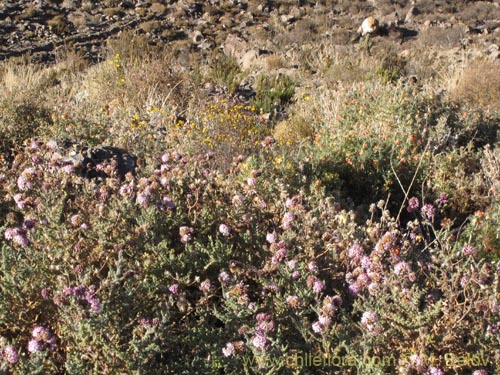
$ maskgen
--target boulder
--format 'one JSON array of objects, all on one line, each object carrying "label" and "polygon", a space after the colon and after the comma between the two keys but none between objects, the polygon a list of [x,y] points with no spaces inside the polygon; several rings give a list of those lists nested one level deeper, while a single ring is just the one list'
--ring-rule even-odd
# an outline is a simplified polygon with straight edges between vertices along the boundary
[{"label": "boulder", "polygon": [[61,149],[66,156],[65,158],[67,162],[71,162],[75,168],[76,174],[89,179],[102,179],[111,175],[110,171],[113,170],[119,178],[123,180],[128,172],[134,175],[137,161],[137,158],[121,148],[110,146],[87,147],[66,139],[63,143]]}]

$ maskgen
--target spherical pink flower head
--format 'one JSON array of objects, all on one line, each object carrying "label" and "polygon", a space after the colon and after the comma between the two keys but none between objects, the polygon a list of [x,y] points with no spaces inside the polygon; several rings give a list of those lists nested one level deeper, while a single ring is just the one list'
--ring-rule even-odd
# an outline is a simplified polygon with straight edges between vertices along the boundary
[{"label": "spherical pink flower head", "polygon": [[14,229],[10,228],[7,228],[4,233],[4,238],[8,240],[12,240],[15,234],[16,234]]},{"label": "spherical pink flower head", "polygon": [[364,312],[361,319],[361,323],[367,330],[371,332],[375,331],[378,326],[378,323],[379,319],[377,314],[371,311],[368,311]]},{"label": "spherical pink flower head", "polygon": [[291,212],[286,212],[288,213],[285,213],[282,219],[282,225],[284,229],[288,229],[292,228],[292,225],[296,218],[295,214]]},{"label": "spherical pink flower head", "polygon": [[402,276],[410,273],[411,271],[410,267],[406,262],[402,261],[401,261],[394,266],[394,273],[399,276]]},{"label": "spherical pink flower head", "polygon": [[461,287],[463,288],[467,285],[469,281],[469,277],[465,275],[461,277],[460,282]]},{"label": "spherical pink flower head", "polygon": [[314,293],[318,294],[325,290],[325,285],[321,280],[317,280],[313,282],[313,284],[312,289]]},{"label": "spherical pink flower head", "polygon": [[180,288],[179,284],[173,284],[169,286],[168,289],[173,295],[178,295],[180,290]]},{"label": "spherical pink flower head", "polygon": [[367,287],[371,280],[368,274],[363,272],[364,273],[359,274],[358,278],[357,276],[356,282],[357,284],[364,288]]},{"label": "spherical pink flower head", "polygon": [[30,353],[34,353],[41,352],[43,349],[44,351],[44,342],[40,340],[33,339],[28,342],[27,348]]},{"label": "spherical pink flower head", "polygon": [[409,212],[414,212],[419,208],[420,204],[420,203],[418,199],[419,198],[413,197],[409,199],[407,210]]},{"label": "spherical pink flower head", "polygon": [[19,357],[17,349],[13,346],[11,345],[9,345],[5,347],[3,351],[5,360],[10,364],[14,364],[18,362],[19,361]]},{"label": "spherical pink flower head", "polygon": [[166,153],[161,156],[161,161],[164,163],[166,163],[170,161],[170,154],[168,153]]},{"label": "spherical pink flower head", "polygon": [[463,254],[466,256],[470,256],[470,255],[474,256],[477,255],[477,251],[478,252],[476,248],[470,244],[465,244],[462,249]]},{"label": "spherical pink flower head", "polygon": [[362,256],[361,259],[360,264],[363,269],[368,270],[370,269],[372,265],[372,261],[370,257],[368,256]]},{"label": "spherical pink flower head", "polygon": [[232,204],[236,207],[240,207],[243,203],[244,199],[242,195],[238,194],[236,195],[234,195],[232,199]]},{"label": "spherical pink flower head", "polygon": [[443,205],[446,203],[447,203],[448,199],[449,199],[449,195],[446,193],[441,193],[438,199],[438,204]]},{"label": "spherical pink flower head", "polygon": [[211,289],[211,283],[209,279],[207,279],[202,282],[201,283],[199,289],[204,293],[208,293]]},{"label": "spherical pink flower head", "polygon": [[261,332],[258,331],[252,339],[253,340],[251,340],[254,347],[261,350],[266,350],[268,347],[268,340],[266,336]]},{"label": "spherical pink flower head", "polygon": [[222,350],[224,357],[229,357],[234,355],[235,353],[235,348],[233,343],[229,342],[230,343],[226,343],[226,345]]},{"label": "spherical pink flower head", "polygon": [[314,332],[319,334],[323,333],[324,329],[323,325],[318,321],[312,324],[312,328]]},{"label": "spherical pink flower head", "polygon": [[420,355],[416,354],[414,354],[410,356],[409,360],[412,365],[417,372],[421,373],[426,370],[424,369],[426,368],[425,363],[423,359]]},{"label": "spherical pink flower head", "polygon": [[146,205],[149,203],[150,199],[150,194],[146,194],[148,193],[145,191],[141,191],[137,193],[136,202],[137,204],[142,205]]},{"label": "spherical pink flower head", "polygon": [[486,370],[482,369],[480,370],[476,370],[471,374],[474,375],[489,375],[489,372]]},{"label": "spherical pink flower head", "polygon": [[32,337],[35,339],[44,341],[48,339],[50,336],[50,332],[45,328],[41,326],[36,326],[32,331]]},{"label": "spherical pink flower head", "polygon": [[12,240],[14,243],[22,247],[26,247],[30,245],[30,241],[29,240],[26,236],[26,232],[24,230],[18,230],[23,228],[16,228],[17,229],[16,232],[13,237]]},{"label": "spherical pink flower head", "polygon": [[323,325],[325,327],[329,327],[331,323],[331,318],[329,316],[325,315],[320,315],[318,319],[319,323]]},{"label": "spherical pink flower head", "polygon": [[436,208],[431,204],[426,204],[422,207],[421,212],[423,217],[429,220],[431,220],[435,217],[436,213]]},{"label": "spherical pink flower head", "polygon": [[192,233],[194,232],[193,228],[186,226],[181,226],[179,229],[179,233],[181,237],[181,243],[185,243],[184,244],[192,240]]},{"label": "spherical pink flower head", "polygon": [[223,271],[219,274],[218,278],[221,283],[222,284],[227,286],[229,283],[231,278],[230,274],[225,271]]},{"label": "spherical pink flower head", "polygon": [[287,254],[287,250],[283,248],[276,251],[276,252],[271,259],[271,263],[274,265],[276,265],[280,263],[286,258]]},{"label": "spherical pink flower head", "polygon": [[230,235],[231,231],[231,229],[228,225],[224,224],[220,224],[219,228],[219,232],[224,236],[226,237]]},{"label": "spherical pink flower head", "polygon": [[273,332],[275,329],[275,324],[273,320],[271,319],[267,320],[265,320],[258,323],[256,327],[256,330],[259,331],[264,332],[262,333]]},{"label": "spherical pink flower head", "polygon": [[356,282],[349,285],[348,289],[350,294],[354,297],[358,296],[362,289],[362,287],[358,284]]},{"label": "spherical pink flower head", "polygon": [[312,261],[308,263],[307,267],[310,272],[318,272],[319,270],[317,263],[314,261]]},{"label": "spherical pink flower head", "polygon": [[364,255],[364,251],[362,247],[357,243],[355,243],[351,245],[351,246],[348,250],[348,254],[347,254],[350,259],[359,258],[360,258]]},{"label": "spherical pink flower head", "polygon": [[277,241],[276,234],[274,233],[267,233],[266,236],[266,240],[269,244],[273,244]]},{"label": "spherical pink flower head", "polygon": [[435,367],[432,366],[431,368],[430,366],[427,372],[428,375],[444,375],[444,371],[439,368]]}]

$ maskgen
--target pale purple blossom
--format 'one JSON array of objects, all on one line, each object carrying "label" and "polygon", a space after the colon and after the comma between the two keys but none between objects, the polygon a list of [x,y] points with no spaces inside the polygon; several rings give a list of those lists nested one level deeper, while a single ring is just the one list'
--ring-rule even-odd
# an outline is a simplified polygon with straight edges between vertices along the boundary
[{"label": "pale purple blossom", "polygon": [[312,289],[314,293],[318,293],[322,292],[325,288],[325,284],[320,280],[315,280],[313,283]]},{"label": "pale purple blossom", "polygon": [[444,371],[439,368],[435,367],[429,367],[428,371],[427,372],[428,375],[444,375]]},{"label": "pale purple blossom", "polygon": [[349,285],[348,289],[350,294],[355,297],[358,296],[362,289],[359,284],[355,283],[353,283]]},{"label": "pale purple blossom", "polygon": [[431,220],[435,217],[436,213],[436,208],[431,204],[424,204],[421,210],[423,217],[429,220]]},{"label": "pale purple blossom", "polygon": [[331,318],[328,316],[324,315],[320,315],[318,319],[319,323],[325,327],[326,327],[330,326],[331,322]]},{"label": "pale purple blossom", "polygon": [[150,194],[149,194],[145,191],[141,191],[137,193],[136,200],[137,204],[142,205],[147,205],[150,201]]},{"label": "pale purple blossom", "polygon": [[236,207],[240,207],[243,203],[244,199],[242,195],[238,194],[236,195],[234,195],[232,199],[232,204]]},{"label": "pale purple blossom", "polygon": [[18,362],[19,360],[19,355],[17,350],[14,346],[10,345],[9,345],[4,348],[4,354],[6,361],[10,364],[14,364]]},{"label": "pale purple blossom", "polygon": [[270,244],[272,244],[276,242],[277,241],[276,234],[274,233],[267,233],[266,236],[266,241]]},{"label": "pale purple blossom", "polygon": [[209,279],[207,279],[202,282],[201,282],[200,286],[200,290],[204,293],[208,293],[211,289],[211,283]]},{"label": "pale purple blossom", "polygon": [[173,284],[169,286],[168,289],[173,295],[178,295],[180,290],[180,288],[179,284]]},{"label": "pale purple blossom", "polygon": [[231,278],[230,274],[225,271],[221,271],[223,272],[219,273],[218,279],[222,284],[227,286],[229,283]]},{"label": "pale purple blossom", "polygon": [[449,197],[450,196],[446,193],[441,193],[439,197],[437,202],[442,205],[446,203],[448,201]]},{"label": "pale purple blossom", "polygon": [[282,224],[284,229],[288,229],[292,228],[292,225],[296,218],[295,214],[291,212],[286,212],[288,213],[285,213],[282,219]]},{"label": "pale purple blossom", "polygon": [[370,269],[372,265],[372,261],[370,257],[368,256],[362,256],[361,259],[360,263],[361,267],[365,269],[366,270]]},{"label": "pale purple blossom", "polygon": [[186,226],[181,226],[179,229],[179,233],[181,237],[181,243],[185,244],[186,243],[192,240],[192,234],[194,231],[194,229],[190,227]]},{"label": "pale purple blossom", "polygon": [[167,163],[170,159],[170,154],[168,153],[166,153],[161,156],[161,160],[163,163]]},{"label": "pale purple blossom", "polygon": [[371,280],[368,274],[364,272],[360,274],[359,274],[356,280],[356,283],[362,287],[366,287],[371,281]]},{"label": "pale purple blossom", "polygon": [[160,211],[170,210],[172,211],[176,209],[176,206],[172,199],[168,197],[163,197],[161,201],[157,204],[158,209],[162,210]]},{"label": "pale purple blossom", "polygon": [[314,261],[310,261],[312,262],[309,262],[307,266],[309,270],[309,271],[314,272],[318,272],[319,269],[317,263]]},{"label": "pale purple blossom", "polygon": [[219,231],[222,235],[226,237],[230,235],[231,231],[231,228],[227,225],[222,223],[222,224],[219,225]]},{"label": "pale purple blossom", "polygon": [[480,370],[476,370],[471,374],[474,375],[489,375],[489,372],[486,370],[482,369]]},{"label": "pale purple blossom", "polygon": [[399,276],[402,276],[411,272],[410,266],[405,262],[403,261],[401,261],[394,266],[394,273]]},{"label": "pale purple blossom", "polygon": [[15,234],[12,240],[15,244],[19,245],[22,247],[26,247],[30,245],[30,242],[26,235],[22,233]]},{"label": "pale purple blossom", "polygon": [[323,325],[318,321],[319,322],[315,322],[312,324],[312,328],[314,332],[319,334],[322,333],[323,333]]},{"label": "pale purple blossom", "polygon": [[283,248],[280,249],[276,251],[276,252],[271,259],[271,263],[275,265],[279,264],[280,263],[286,258],[287,254],[287,250]]},{"label": "pale purple blossom", "polygon": [[420,203],[418,199],[419,198],[413,197],[409,199],[408,206],[407,208],[408,212],[413,212],[417,210],[420,206]]},{"label": "pale purple blossom", "polygon": [[423,359],[420,355],[416,354],[412,354],[409,359],[411,361],[410,362],[417,372],[421,373],[426,370],[424,369],[426,368],[425,363]]},{"label": "pale purple blossom", "polygon": [[375,330],[378,325],[378,321],[379,319],[377,314],[371,311],[365,311],[362,316],[361,320],[361,324],[370,332],[375,331]]},{"label": "pale purple blossom", "polygon": [[465,244],[462,249],[463,254],[466,256],[472,255],[473,256],[477,255],[477,251],[478,252],[476,248],[470,244]]},{"label": "pale purple blossom", "polygon": [[255,348],[262,350],[266,350],[268,346],[268,341],[266,336],[261,332],[256,332],[255,336],[252,339],[252,343]]},{"label": "pale purple blossom", "polygon": [[353,243],[349,249],[348,250],[348,257],[352,259],[355,258],[361,258],[364,254],[363,248],[357,243]]},{"label": "pale purple blossom", "polygon": [[43,341],[34,339],[33,339],[28,342],[27,348],[30,353],[36,353],[41,351],[44,349],[44,345]]},{"label": "pale purple blossom", "polygon": [[14,235],[15,235],[15,230],[11,228],[7,228],[4,233],[4,238],[8,240],[12,240]]},{"label": "pale purple blossom", "polygon": [[224,357],[229,357],[234,355],[235,353],[235,348],[233,344],[234,343],[228,342],[230,343],[226,343],[226,345],[222,350]]}]

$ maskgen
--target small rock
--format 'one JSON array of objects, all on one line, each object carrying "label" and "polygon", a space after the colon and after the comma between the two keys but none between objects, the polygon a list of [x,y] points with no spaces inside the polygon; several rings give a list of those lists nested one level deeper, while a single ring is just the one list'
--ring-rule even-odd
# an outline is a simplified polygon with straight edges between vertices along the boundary
[{"label": "small rock", "polygon": [[280,17],[280,21],[283,25],[287,25],[295,21],[296,19],[293,15],[289,14],[285,15],[281,15]]},{"label": "small rock", "polygon": [[360,32],[362,36],[369,34],[371,34],[376,33],[379,27],[379,21],[373,17],[371,16],[363,20],[362,24],[358,30],[359,34]]},{"label": "small rock", "polygon": [[195,44],[201,44],[204,40],[205,39],[203,35],[200,31],[197,30],[193,32],[192,39]]},{"label": "small rock", "polygon": [[258,58],[258,52],[252,49],[252,50],[247,51],[240,60],[239,62],[243,70],[247,70],[251,68],[251,66],[255,63]]}]

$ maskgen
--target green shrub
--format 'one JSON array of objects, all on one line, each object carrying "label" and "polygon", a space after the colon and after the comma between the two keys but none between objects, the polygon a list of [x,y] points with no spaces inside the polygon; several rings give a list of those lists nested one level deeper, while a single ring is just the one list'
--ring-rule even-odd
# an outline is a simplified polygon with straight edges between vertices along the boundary
[{"label": "green shrub", "polygon": [[290,77],[280,74],[272,77],[264,75],[258,76],[256,84],[256,95],[252,102],[253,105],[262,113],[273,113],[278,106],[285,106],[290,103],[295,93],[296,84]]}]

